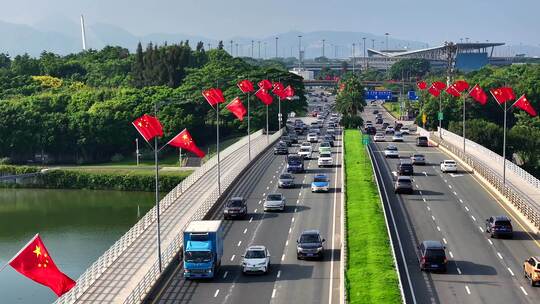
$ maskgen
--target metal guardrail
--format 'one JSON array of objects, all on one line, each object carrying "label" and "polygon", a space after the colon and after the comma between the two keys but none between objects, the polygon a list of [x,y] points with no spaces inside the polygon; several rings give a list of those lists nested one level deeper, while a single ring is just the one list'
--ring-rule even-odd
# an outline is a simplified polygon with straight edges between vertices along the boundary
[{"label": "metal guardrail", "polygon": [[540,229],[540,208],[539,204],[520,191],[517,187],[508,182],[504,184],[502,176],[497,172],[489,167],[485,162],[475,157],[463,153],[462,147],[459,147],[445,140],[444,139],[448,134],[443,134],[443,139],[439,138],[437,132],[430,135],[430,140],[444,147],[470,166],[473,170],[484,178],[500,193],[508,199],[510,203],[516,207],[536,228]]},{"label": "metal guardrail", "polygon": [[[506,169],[512,172],[534,187],[540,190],[540,181],[529,173],[517,165],[512,162],[508,161],[506,163]],[[489,157],[491,160],[502,166],[504,160],[503,157],[496,153],[473,141],[466,139],[466,145],[468,149],[475,149],[480,152],[484,156]],[[445,129],[441,129],[442,135],[444,140],[448,139],[453,142],[463,144],[463,138]]]},{"label": "metal guardrail", "polygon": [[[220,196],[217,187],[206,200],[202,202],[195,213],[184,227],[183,227],[175,237],[173,242],[166,248],[162,254],[163,267],[166,268],[173,260],[177,253],[182,252],[183,238],[183,233],[189,222],[203,219],[213,207]],[[161,276],[157,259],[150,269],[124,302],[124,304],[130,304],[141,303]],[[230,175],[222,181],[223,192],[233,183],[236,178],[250,163],[250,159],[246,159],[242,162],[235,165]],[[278,139],[282,133],[282,129],[270,136],[268,144],[264,141],[255,146],[252,146],[252,159],[264,151]]]},{"label": "metal guardrail", "polygon": [[[54,302],[56,304],[74,303],[99,277],[122,253],[128,247],[151,225],[156,221],[156,206],[154,206],[132,227],[106,251],[78,278],[77,283],[72,289]],[[160,202],[160,213],[164,212],[191,186],[201,178],[204,174],[217,165],[217,157],[213,157],[192,173],[167,194]],[[224,150],[220,154],[221,160],[235,152],[240,148],[247,145],[248,138],[246,136],[241,139]],[[252,141],[263,134],[261,129],[250,136]]]}]

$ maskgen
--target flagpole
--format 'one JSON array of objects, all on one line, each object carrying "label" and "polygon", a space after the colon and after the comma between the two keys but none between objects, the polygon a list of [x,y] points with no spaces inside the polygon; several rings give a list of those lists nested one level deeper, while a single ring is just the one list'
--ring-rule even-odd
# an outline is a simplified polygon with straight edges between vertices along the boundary
[{"label": "flagpole", "polygon": [[182,148],[179,148],[179,166],[181,169],[182,165]]},{"label": "flagpole", "polygon": [[503,183],[505,186],[506,182],[506,137],[507,117],[507,108],[506,104],[507,104],[505,101],[504,106],[504,121],[503,140]]},{"label": "flagpole", "polygon": [[250,131],[250,95],[248,91],[247,96],[247,123],[248,141],[248,158],[251,162],[251,150]]},{"label": "flagpole", "polygon": [[220,102],[216,103],[216,118],[217,116],[216,131],[217,136],[216,140],[217,160],[217,178],[218,190],[218,194],[221,195],[221,191],[220,174],[220,156],[219,137],[219,103]]},{"label": "flagpole", "polygon": [[[438,117],[439,121],[439,136],[442,141],[442,117]],[[439,114],[437,115],[441,115],[442,113],[442,94],[440,94],[439,97]]]},{"label": "flagpole", "polygon": [[[160,215],[159,192],[159,178],[158,155],[158,140],[156,135],[154,138],[154,147],[155,169],[155,196],[156,208],[157,230],[157,244],[158,264],[160,274],[162,271],[161,249],[160,236]],[[158,112],[158,104],[156,101],[155,108],[155,115],[157,119]]]},{"label": "flagpole", "polygon": [[463,97],[463,123],[462,127],[463,145],[463,154],[465,155],[466,140],[465,137],[466,132],[465,129],[466,109],[466,96],[468,96],[464,94]]},{"label": "flagpole", "polygon": [[266,135],[267,145],[269,142],[269,130],[268,113],[268,103],[266,106]]}]

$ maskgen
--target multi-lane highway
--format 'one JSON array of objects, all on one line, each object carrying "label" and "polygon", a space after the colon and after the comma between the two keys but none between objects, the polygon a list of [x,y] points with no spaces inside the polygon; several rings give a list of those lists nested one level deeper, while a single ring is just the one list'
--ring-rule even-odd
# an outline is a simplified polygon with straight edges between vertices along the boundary
[{"label": "multi-lane highway", "polygon": [[[213,281],[195,281],[183,279],[180,266],[167,278],[157,292],[155,303],[326,303],[337,303],[340,299],[340,285],[341,203],[341,179],[342,149],[341,136],[337,136],[336,144],[333,150],[334,167],[328,168],[317,168],[317,152],[313,153],[313,158],[304,162],[307,169],[304,174],[295,174],[296,187],[289,189],[277,189],[277,182],[280,174],[286,170],[286,158],[282,155],[273,155],[272,148],[263,154],[242,176],[233,186],[227,197],[241,196],[247,199],[248,215],[244,220],[230,220],[224,221],[225,228],[224,253],[221,270]],[[307,229],[318,229],[326,240],[324,261],[316,261],[296,260],[296,241],[301,232]],[[270,272],[265,275],[242,275],[240,265],[243,253],[249,245],[264,245],[269,249],[271,256]],[[273,192],[283,193],[287,200],[287,206],[284,212],[263,212],[263,201],[266,195]],[[311,193],[310,185],[314,175],[323,172],[329,175],[331,190],[327,193]],[[289,147],[290,153],[296,153],[298,146]],[[213,218],[219,219],[223,217],[219,210]],[[304,122],[309,124],[312,118],[303,118]],[[313,144],[314,151],[318,150],[318,144]]]},{"label": "multi-lane highway", "polygon": [[[523,277],[522,266],[524,260],[530,256],[540,254],[540,244],[536,235],[527,232],[525,223],[471,174],[460,166],[457,174],[442,174],[438,164],[443,160],[452,158],[435,147],[415,147],[415,135],[405,135],[404,143],[394,143],[399,149],[400,159],[385,159],[383,151],[391,140],[391,135],[387,135],[386,142],[379,142],[371,144],[384,203],[390,206],[392,217],[389,221],[394,238],[397,259],[402,263],[404,258],[406,267],[400,267],[400,276],[408,303],[539,303],[540,287],[529,287],[529,281]],[[416,247],[422,240],[439,240],[445,244],[449,261],[448,273],[444,274],[423,272],[419,270]],[[414,153],[425,154],[427,165],[414,167],[413,186],[415,191],[412,195],[404,194],[394,195],[393,183],[398,162]],[[491,239],[485,232],[485,219],[494,215],[508,215],[512,220],[514,231],[514,239]],[[372,111],[376,109],[383,113],[383,120],[393,125],[394,120],[380,105],[366,107],[363,120],[375,121]]]}]

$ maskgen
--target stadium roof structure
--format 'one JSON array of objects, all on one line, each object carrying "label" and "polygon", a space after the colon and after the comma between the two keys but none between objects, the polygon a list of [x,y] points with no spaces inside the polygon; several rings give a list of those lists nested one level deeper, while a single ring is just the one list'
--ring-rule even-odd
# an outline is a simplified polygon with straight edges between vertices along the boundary
[{"label": "stadium roof structure", "polygon": [[[440,46],[415,50],[381,50],[367,49],[368,57],[377,57],[401,59],[402,58],[419,58],[437,60],[437,59],[442,60],[447,52],[448,45],[445,44]],[[457,43],[453,44],[457,47],[457,53],[487,53],[488,48],[491,48],[490,57],[493,53],[494,47],[504,45],[504,43],[492,43],[487,42],[483,43]]]}]

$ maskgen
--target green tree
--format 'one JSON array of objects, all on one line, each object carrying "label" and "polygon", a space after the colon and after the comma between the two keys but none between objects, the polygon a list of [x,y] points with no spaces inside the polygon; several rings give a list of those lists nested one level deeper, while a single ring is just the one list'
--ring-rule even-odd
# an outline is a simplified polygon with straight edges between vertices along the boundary
[{"label": "green tree", "polygon": [[409,59],[403,59],[393,64],[389,71],[389,78],[394,80],[415,78],[415,79],[424,77],[430,70],[430,62],[425,59],[421,59],[411,58]]}]

